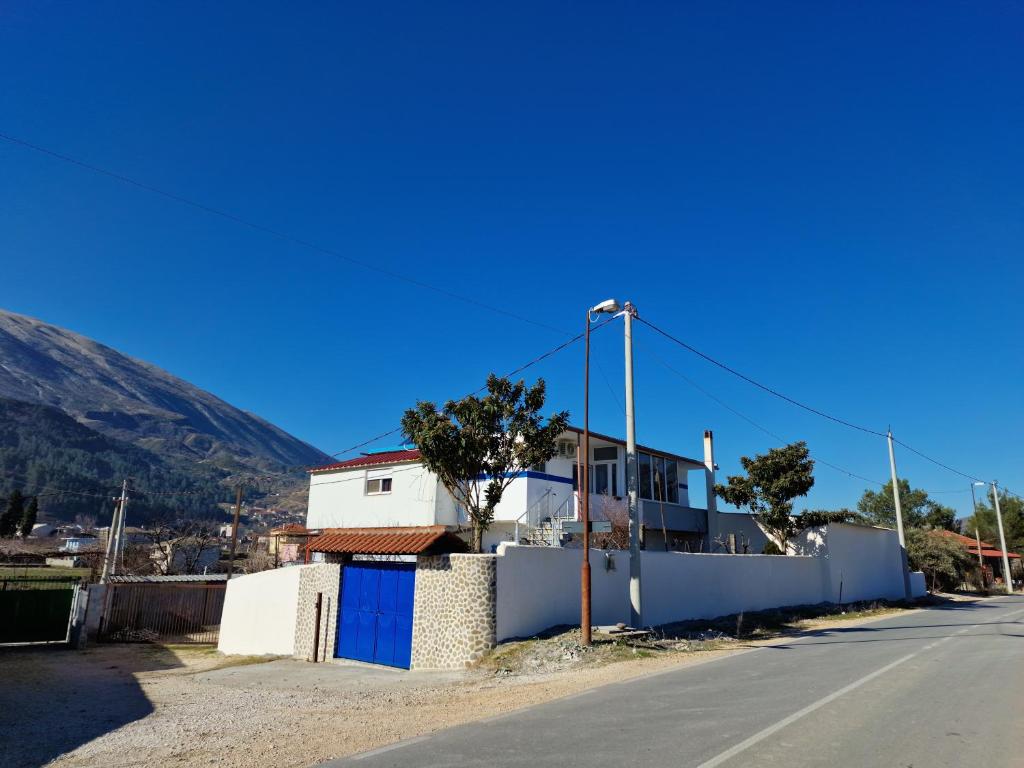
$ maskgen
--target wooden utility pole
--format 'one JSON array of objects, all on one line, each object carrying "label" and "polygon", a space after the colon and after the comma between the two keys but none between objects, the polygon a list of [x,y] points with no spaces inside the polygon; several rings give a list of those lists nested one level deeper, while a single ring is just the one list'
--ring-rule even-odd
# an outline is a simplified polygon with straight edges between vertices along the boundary
[{"label": "wooden utility pole", "polygon": [[242,484],[236,485],[236,500],[233,519],[228,574],[228,579],[232,578],[234,567],[234,561],[235,561],[242,499]]}]

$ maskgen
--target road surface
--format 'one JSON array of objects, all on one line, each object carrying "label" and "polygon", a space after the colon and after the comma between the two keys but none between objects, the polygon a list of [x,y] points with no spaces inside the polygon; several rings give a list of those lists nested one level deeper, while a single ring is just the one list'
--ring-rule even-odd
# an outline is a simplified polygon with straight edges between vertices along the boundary
[{"label": "road surface", "polygon": [[590,690],[579,695],[439,732],[326,764],[364,768],[444,766],[450,768],[523,766],[685,768],[732,768],[736,766],[941,768],[948,767],[1020,768],[1024,758],[1024,597],[1006,597],[909,613],[855,627],[825,631],[788,642]]}]

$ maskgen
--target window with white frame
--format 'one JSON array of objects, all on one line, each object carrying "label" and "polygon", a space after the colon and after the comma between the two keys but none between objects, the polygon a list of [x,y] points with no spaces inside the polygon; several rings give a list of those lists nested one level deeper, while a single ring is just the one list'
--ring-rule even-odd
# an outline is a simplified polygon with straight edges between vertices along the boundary
[{"label": "window with white frame", "polygon": [[391,493],[392,487],[392,477],[378,477],[376,478],[368,478],[366,481],[365,491],[366,495],[378,495]]}]

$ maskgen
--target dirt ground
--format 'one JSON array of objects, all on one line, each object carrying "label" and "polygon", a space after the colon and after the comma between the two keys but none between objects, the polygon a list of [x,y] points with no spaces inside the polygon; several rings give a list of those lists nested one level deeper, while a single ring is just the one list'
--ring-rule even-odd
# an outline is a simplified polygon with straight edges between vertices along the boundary
[{"label": "dirt ground", "polygon": [[[567,631],[539,639],[503,644],[485,663],[464,672],[407,672],[347,663],[313,665],[288,659],[223,657],[211,649],[138,645],[95,646],[83,652],[42,649],[8,650],[0,653],[0,710],[5,713],[5,727],[0,734],[0,768],[17,768],[47,764],[64,768],[90,768],[149,765],[299,768],[474,720],[487,718],[601,685],[729,655],[773,640],[772,636],[847,626],[872,620],[897,609],[874,608],[822,617],[743,618],[739,639],[711,621],[627,642],[600,636],[592,651],[580,648],[576,631]],[[724,623],[736,626],[736,616]]]}]

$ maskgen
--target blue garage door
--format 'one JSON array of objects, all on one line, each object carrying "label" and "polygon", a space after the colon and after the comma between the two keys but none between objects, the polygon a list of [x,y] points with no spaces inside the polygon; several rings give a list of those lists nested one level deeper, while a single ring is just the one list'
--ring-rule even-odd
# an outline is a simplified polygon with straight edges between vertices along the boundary
[{"label": "blue garage door", "polygon": [[343,571],[336,656],[340,657],[404,668],[409,668],[411,659],[412,627],[415,563],[354,562],[344,566]]}]

